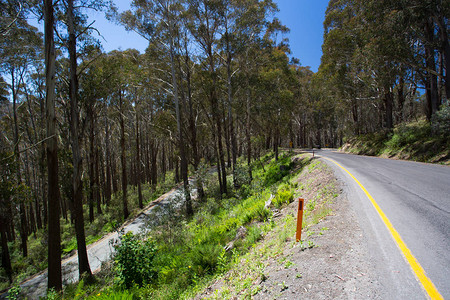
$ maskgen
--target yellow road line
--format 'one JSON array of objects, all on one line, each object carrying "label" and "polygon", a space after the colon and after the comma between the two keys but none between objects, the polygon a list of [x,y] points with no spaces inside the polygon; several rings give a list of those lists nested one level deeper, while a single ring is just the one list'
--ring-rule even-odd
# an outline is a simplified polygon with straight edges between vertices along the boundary
[{"label": "yellow road line", "polygon": [[334,163],[341,168],[353,178],[354,180],[364,192],[369,199],[376,210],[385,224],[407,261],[430,298],[433,299],[443,299],[431,280],[427,277],[424,270],[417,260],[413,255],[391,223],[374,199],[361,183],[347,170],[342,166],[334,160],[327,158],[321,157]]}]

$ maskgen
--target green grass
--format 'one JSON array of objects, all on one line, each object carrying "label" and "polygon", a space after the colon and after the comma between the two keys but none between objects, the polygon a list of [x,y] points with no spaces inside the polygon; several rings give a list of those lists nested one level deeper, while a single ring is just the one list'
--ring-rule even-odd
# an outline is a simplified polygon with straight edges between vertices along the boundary
[{"label": "green grass", "polygon": [[[247,192],[233,191],[226,197],[218,198],[217,192],[216,177],[205,178],[205,190],[207,194],[207,200],[197,207],[195,215],[188,220],[176,214],[167,218],[160,227],[153,229],[147,238],[155,242],[157,250],[152,265],[157,275],[151,283],[144,286],[137,286],[128,290],[135,298],[168,299],[179,299],[188,298],[204,288],[211,279],[226,272],[266,234],[273,228],[272,212],[264,207],[266,202],[273,193],[276,200],[272,203],[278,207],[285,206],[293,200],[293,185],[289,182],[290,178],[298,173],[301,169],[303,161],[299,162],[297,168],[291,161],[290,156],[282,156],[277,163],[268,156],[253,167],[253,181],[240,189],[245,188]],[[111,271],[100,280],[93,290],[85,293],[85,297],[91,297],[96,294],[107,294],[113,289],[120,290],[124,288],[116,279],[115,272]],[[292,216],[290,220],[286,220],[286,229],[279,235],[285,239],[292,234],[292,228],[295,221]],[[73,298],[76,288],[67,288],[63,299]],[[241,227],[247,228],[244,236],[234,241],[236,234]],[[233,249],[225,252],[224,247],[233,240]],[[251,286],[251,281],[241,282],[245,286]],[[241,182],[247,182],[244,177]],[[239,196],[246,193],[246,197]]]},{"label": "green grass", "polygon": [[[307,228],[315,222],[313,220],[316,216],[317,208],[310,210],[306,209],[304,221],[304,235],[305,239],[298,243],[295,241],[296,221],[296,217],[289,213],[273,222],[270,232],[266,234],[263,241],[259,244],[253,247],[248,253],[244,253],[231,263],[228,273],[218,275],[210,284],[205,286],[209,286],[214,282],[219,281],[218,288],[205,298],[212,299],[250,299],[260,291],[263,287],[257,282],[263,282],[268,279],[266,269],[271,265],[273,266],[273,260],[277,261],[279,267],[287,269],[294,269],[296,265],[288,254],[284,254],[286,249],[294,247],[299,247],[303,251],[317,246],[307,237],[316,234]],[[314,196],[322,198],[316,205],[321,206],[325,204],[329,205],[334,200],[337,189],[330,184],[318,189]],[[316,174],[327,168],[321,163],[314,163],[313,167],[304,169],[300,176],[311,173]],[[321,180],[321,176],[313,176],[311,183],[302,185],[304,189],[313,189],[310,184],[316,184]],[[290,181],[297,181],[299,176],[293,176]],[[302,278],[302,273],[292,273],[296,274],[296,278]],[[278,285],[284,288],[286,282],[279,282]],[[308,160],[302,162],[309,166],[312,161]],[[329,228],[323,227],[320,231],[322,234]],[[282,190],[284,184],[281,184],[277,189]],[[188,296],[194,296],[192,293]]]}]

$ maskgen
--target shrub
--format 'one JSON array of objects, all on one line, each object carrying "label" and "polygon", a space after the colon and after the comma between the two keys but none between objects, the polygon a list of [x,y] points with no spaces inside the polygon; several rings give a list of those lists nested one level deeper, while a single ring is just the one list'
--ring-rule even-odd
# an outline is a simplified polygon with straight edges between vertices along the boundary
[{"label": "shrub", "polygon": [[293,192],[289,189],[280,189],[275,197],[272,201],[275,207],[279,208],[280,207],[284,204],[289,204],[293,199]]},{"label": "shrub", "polygon": [[411,145],[418,141],[426,141],[430,137],[431,129],[428,123],[422,123],[418,122],[420,123],[404,124],[400,125],[394,129],[394,133],[392,137],[386,142],[386,145],[389,149],[396,150],[403,148],[403,147]]},{"label": "shrub", "polygon": [[264,179],[264,185],[268,186],[272,185],[280,180],[287,175],[288,175],[293,165],[290,160],[290,157],[286,156],[281,158],[278,162],[272,162],[266,172]]},{"label": "shrub", "polygon": [[258,219],[258,221],[267,221],[271,215],[271,211],[267,208],[265,208],[264,204],[262,204],[258,206],[256,211]]},{"label": "shrub", "polygon": [[120,283],[122,285],[128,289],[135,285],[142,286],[151,282],[156,278],[156,273],[154,267],[153,259],[156,253],[156,249],[155,244],[150,240],[140,241],[131,231],[120,237],[120,243],[115,246],[116,252],[114,256],[115,270]]},{"label": "shrub", "polygon": [[433,132],[438,134],[445,135],[450,135],[450,102],[446,102],[448,103],[443,104],[438,112],[436,112],[432,119],[432,128]]},{"label": "shrub", "polygon": [[221,246],[217,244],[212,244],[207,243],[203,244],[196,245],[191,249],[190,254],[190,258],[192,262],[194,268],[198,275],[203,275],[207,273],[213,274],[217,267],[219,262],[220,253],[224,250]]},{"label": "shrub", "polygon": [[252,182],[251,181],[249,174],[248,166],[244,166],[240,164],[236,164],[234,172],[235,176],[235,181],[236,187],[240,187],[244,185],[248,185]]}]

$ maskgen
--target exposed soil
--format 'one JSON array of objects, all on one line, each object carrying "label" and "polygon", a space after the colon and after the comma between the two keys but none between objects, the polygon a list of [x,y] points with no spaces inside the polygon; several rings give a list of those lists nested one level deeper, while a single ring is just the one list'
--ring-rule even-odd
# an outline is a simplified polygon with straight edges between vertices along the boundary
[{"label": "exposed soil", "polygon": [[[354,212],[329,168],[325,164],[321,164],[310,173],[307,166],[298,179],[300,184],[297,195],[305,199],[307,207],[309,199],[315,199],[316,203],[314,210],[307,217],[307,223],[311,224],[315,211],[327,206],[332,209],[332,213],[321,219],[316,225],[309,225],[303,229],[302,238],[303,243],[295,243],[295,228],[290,231],[291,235],[281,244],[280,251],[267,255],[262,254],[264,247],[272,247],[273,240],[279,238],[280,232],[277,228],[283,227],[286,219],[290,214],[296,220],[298,201],[295,201],[280,211],[281,215],[275,219],[277,224],[273,230],[232,269],[195,298],[198,299],[212,298],[219,299],[357,299],[378,299],[383,297],[379,292],[380,286],[374,267],[368,260],[368,250]],[[335,191],[327,191],[335,196],[331,201],[323,197],[324,187],[332,187]],[[246,268],[247,264],[258,265],[259,269],[250,267]],[[246,281],[252,284],[240,284]],[[259,274],[255,274],[255,270],[259,270]]]}]

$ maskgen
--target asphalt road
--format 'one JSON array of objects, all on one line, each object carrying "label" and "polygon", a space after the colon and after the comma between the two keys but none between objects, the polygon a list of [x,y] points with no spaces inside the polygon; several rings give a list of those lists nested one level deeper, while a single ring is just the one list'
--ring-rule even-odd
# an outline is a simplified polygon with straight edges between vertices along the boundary
[{"label": "asphalt road", "polygon": [[[378,158],[345,154],[329,150],[315,150],[315,156],[329,158],[337,162],[355,176],[373,197],[399,234],[444,299],[450,299],[450,167],[445,166]],[[348,174],[334,163],[324,159],[323,160],[335,170],[335,174],[344,182],[344,189],[356,214],[370,249],[368,259],[372,261],[376,267],[382,285],[385,290],[382,294],[388,299],[428,299],[427,294],[410,267],[386,226],[364,192]]]}]

